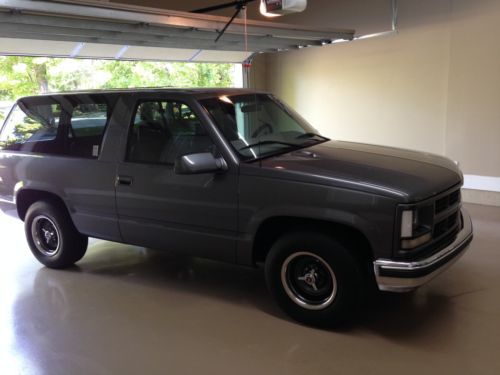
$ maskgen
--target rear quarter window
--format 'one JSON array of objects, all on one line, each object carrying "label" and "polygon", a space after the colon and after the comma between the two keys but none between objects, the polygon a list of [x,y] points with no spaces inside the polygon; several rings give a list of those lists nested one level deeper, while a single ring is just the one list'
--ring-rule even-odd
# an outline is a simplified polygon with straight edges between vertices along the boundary
[{"label": "rear quarter window", "polygon": [[67,155],[72,156],[86,158],[97,158],[100,153],[102,145],[102,141],[109,118],[109,109],[107,103],[99,102],[93,102],[86,98],[85,102],[78,103],[73,106],[70,123],[70,127],[68,130],[68,144]]},{"label": "rear quarter window", "polygon": [[62,96],[56,96],[36,97],[21,99],[6,120],[0,135],[0,150],[37,153],[94,159],[99,157],[101,150],[102,142],[110,114],[110,106],[105,95],[74,95]]},{"label": "rear quarter window", "polygon": [[0,149],[11,151],[40,151],[43,149],[45,153],[59,152],[55,141],[57,137],[60,117],[61,115],[61,106],[58,104],[35,105],[28,107],[19,102],[14,108],[6,120],[0,135]]},{"label": "rear quarter window", "polygon": [[75,136],[80,137],[101,136],[105,129],[107,122],[107,116],[108,108],[106,104],[101,103],[99,104],[79,104],[74,108],[71,120],[71,125]]}]

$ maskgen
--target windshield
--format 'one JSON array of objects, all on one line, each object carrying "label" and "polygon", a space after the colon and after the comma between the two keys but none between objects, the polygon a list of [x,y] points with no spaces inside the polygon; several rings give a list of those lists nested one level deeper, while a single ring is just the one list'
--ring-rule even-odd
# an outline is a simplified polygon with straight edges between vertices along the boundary
[{"label": "windshield", "polygon": [[222,96],[199,101],[211,115],[215,123],[235,150],[243,160],[254,160],[323,142],[329,139],[319,135],[317,131],[296,113],[272,96],[264,94],[246,94],[248,95]]}]

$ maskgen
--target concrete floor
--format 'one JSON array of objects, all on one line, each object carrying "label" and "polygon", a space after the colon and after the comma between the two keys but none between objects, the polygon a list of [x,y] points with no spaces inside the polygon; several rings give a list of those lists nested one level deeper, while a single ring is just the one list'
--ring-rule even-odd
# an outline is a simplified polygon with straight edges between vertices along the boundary
[{"label": "concrete floor", "polygon": [[448,271],[415,293],[406,295],[382,295],[351,327],[338,331],[324,331],[305,327],[290,321],[276,308],[266,291],[262,270],[246,269],[209,261],[184,258],[140,248],[93,240],[86,256],[72,270],[56,271],[44,268],[32,257],[25,242],[22,223],[0,212],[0,249],[3,261],[0,266],[0,374],[11,374],[270,374],[500,374],[500,208],[468,205],[475,223],[475,239],[468,253]]}]

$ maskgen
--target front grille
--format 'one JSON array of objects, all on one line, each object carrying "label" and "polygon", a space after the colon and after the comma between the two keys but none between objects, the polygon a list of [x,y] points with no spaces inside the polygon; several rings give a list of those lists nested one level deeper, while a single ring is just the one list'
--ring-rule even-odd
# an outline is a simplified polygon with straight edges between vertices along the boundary
[{"label": "front grille", "polygon": [[458,226],[460,217],[460,189],[458,189],[436,200],[434,207],[434,217],[433,238],[438,239],[448,234]]},{"label": "front grille", "polygon": [[459,214],[460,213],[456,212],[451,215],[435,224],[434,229],[433,238],[438,238],[440,237],[457,226],[459,218]]},{"label": "front grille", "polygon": [[435,202],[435,214],[438,214],[444,211],[450,207],[460,202],[460,190],[456,190],[450,194],[443,197],[439,199]]}]

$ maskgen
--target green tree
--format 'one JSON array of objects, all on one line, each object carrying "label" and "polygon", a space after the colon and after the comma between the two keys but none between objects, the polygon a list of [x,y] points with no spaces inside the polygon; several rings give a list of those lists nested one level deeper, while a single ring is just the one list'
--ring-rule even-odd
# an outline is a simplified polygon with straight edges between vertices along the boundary
[{"label": "green tree", "polygon": [[45,58],[10,56],[0,56],[0,99],[12,99],[17,96],[30,95],[37,93],[43,93],[48,91],[48,87],[47,65],[50,61]]},{"label": "green tree", "polygon": [[177,63],[142,61],[121,61],[49,58],[9,56],[2,56],[0,60],[0,100],[13,100],[21,96],[32,95],[48,92],[93,89],[148,87],[233,87],[233,76],[234,64]]}]

